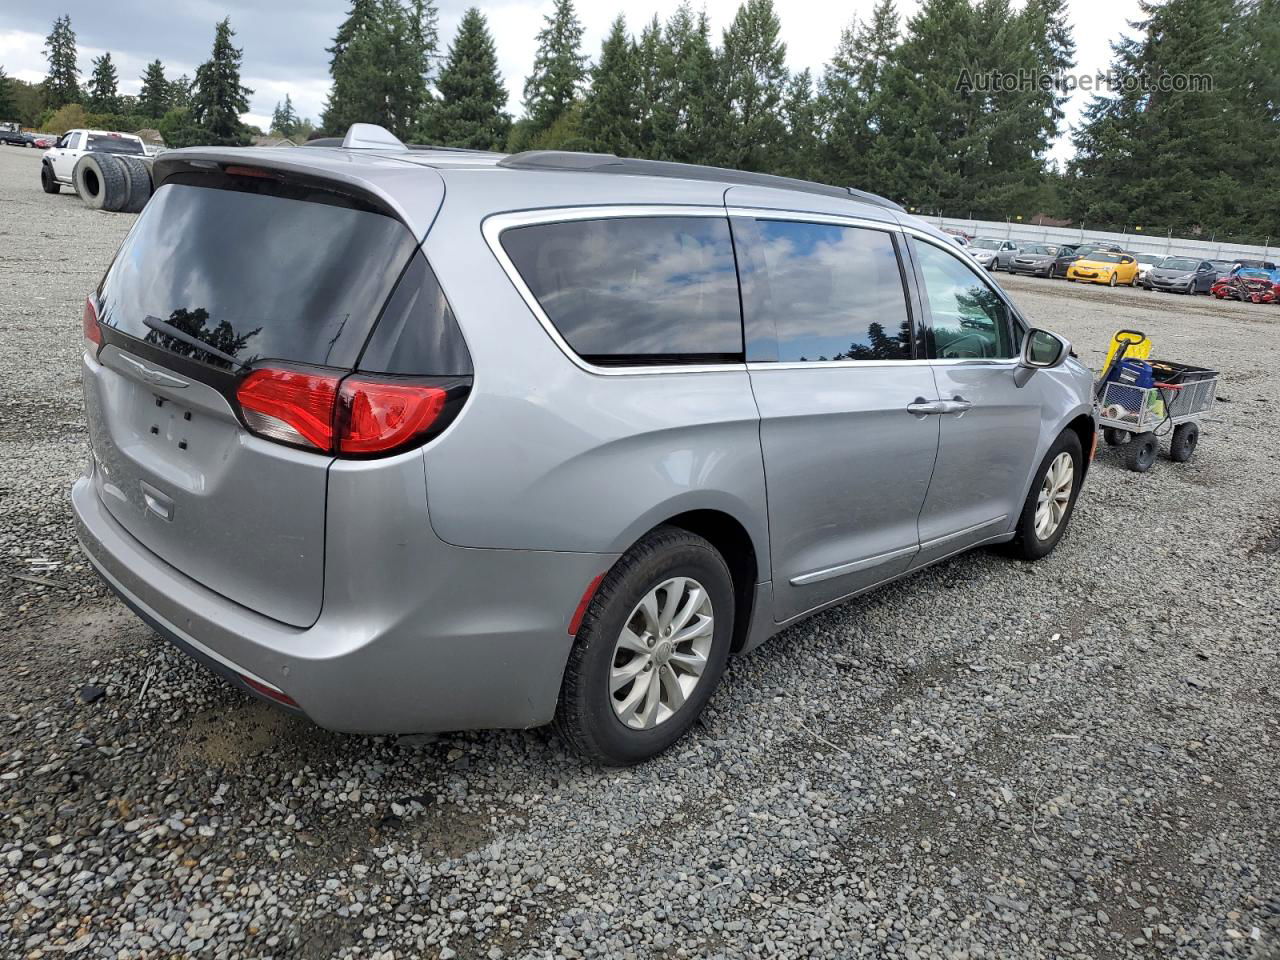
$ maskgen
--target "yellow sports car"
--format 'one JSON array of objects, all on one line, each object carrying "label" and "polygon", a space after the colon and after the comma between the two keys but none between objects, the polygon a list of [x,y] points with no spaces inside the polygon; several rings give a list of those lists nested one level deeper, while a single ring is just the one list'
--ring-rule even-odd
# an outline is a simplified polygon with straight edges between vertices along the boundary
[{"label": "yellow sports car", "polygon": [[1132,254],[1095,251],[1083,258],[1074,262],[1069,266],[1066,274],[1068,280],[1095,283],[1103,283],[1113,287],[1122,284],[1135,287],[1140,266]]}]

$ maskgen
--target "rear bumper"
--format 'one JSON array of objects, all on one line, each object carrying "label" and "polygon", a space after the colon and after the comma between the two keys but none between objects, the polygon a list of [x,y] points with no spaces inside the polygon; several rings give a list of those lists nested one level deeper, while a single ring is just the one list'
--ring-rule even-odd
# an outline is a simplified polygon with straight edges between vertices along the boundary
[{"label": "rear bumper", "polygon": [[108,513],[86,475],[71,490],[77,530],[84,551],[107,585],[150,626],[179,648],[251,694],[244,675],[284,692],[312,721],[331,730],[355,733],[407,733],[477,728],[538,726],[552,720],[571,640],[566,627],[585,586],[617,558],[598,554],[456,548],[424,533],[387,545],[382,557],[358,551],[335,563],[334,583],[326,570],[325,606],[315,625],[301,629],[264,617],[205,588],[147,550]]}]

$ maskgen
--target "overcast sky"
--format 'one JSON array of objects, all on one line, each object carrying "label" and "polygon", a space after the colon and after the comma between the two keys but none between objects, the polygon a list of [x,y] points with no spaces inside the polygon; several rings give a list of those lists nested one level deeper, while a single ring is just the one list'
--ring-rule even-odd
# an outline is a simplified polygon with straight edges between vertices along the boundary
[{"label": "overcast sky", "polygon": [[[43,42],[57,13],[68,12],[77,35],[81,69],[88,78],[92,58],[109,49],[119,70],[123,93],[136,93],[145,63],[159,56],[171,78],[193,71],[210,53],[215,21],[229,14],[243,53],[243,83],[254,90],[248,121],[266,128],[275,103],[290,93],[300,114],[318,120],[328,88],[326,47],[347,11],[348,0],[294,0],[281,4],[231,0],[179,0],[161,5],[152,0],[5,0],[0,7],[0,64],[10,76],[37,82],[46,74]],[[875,0],[847,0],[843,3],[819,2],[778,3],[789,64],[794,71],[809,66],[817,76],[833,51],[841,30],[854,16],[867,16]],[[532,65],[536,34],[552,5],[551,0],[478,1],[493,31],[513,114],[518,117],[524,79]],[[1110,44],[1137,14],[1138,0],[1070,0],[1080,72],[1104,71],[1110,62]],[[621,2],[595,3],[579,0],[578,8],[585,27],[584,49],[595,58],[610,22],[619,10],[627,9],[630,28],[636,32],[655,11],[664,21],[680,0],[657,0],[625,6]],[[439,0],[442,51],[447,48],[463,11],[477,0]],[[740,0],[705,0],[716,38],[731,20]],[[1069,120],[1076,120],[1088,97],[1078,93],[1069,107]],[[918,8],[918,0],[899,0],[904,19]],[[1063,160],[1071,153],[1065,136],[1053,153]]]}]

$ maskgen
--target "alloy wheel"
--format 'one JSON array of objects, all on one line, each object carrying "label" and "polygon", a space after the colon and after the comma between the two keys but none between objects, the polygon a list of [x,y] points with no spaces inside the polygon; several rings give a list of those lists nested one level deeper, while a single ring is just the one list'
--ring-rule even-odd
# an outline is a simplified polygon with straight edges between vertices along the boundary
[{"label": "alloy wheel", "polygon": [[609,686],[611,702],[616,716],[628,727],[639,730],[651,729],[671,718],[681,709],[701,680],[708,664],[714,633],[713,609],[708,591],[693,578],[674,577],[652,588],[633,609],[617,639],[611,664]]},{"label": "alloy wheel", "polygon": [[1051,538],[1062,523],[1070,503],[1074,479],[1074,463],[1070,453],[1063,451],[1053,460],[1045,474],[1037,500],[1034,525],[1036,536],[1042,541]]}]

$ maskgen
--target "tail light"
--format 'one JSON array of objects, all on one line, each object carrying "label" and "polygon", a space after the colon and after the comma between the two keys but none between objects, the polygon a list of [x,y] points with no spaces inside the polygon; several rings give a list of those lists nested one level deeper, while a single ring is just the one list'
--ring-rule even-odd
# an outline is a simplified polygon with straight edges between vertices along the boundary
[{"label": "tail light", "polygon": [[445,406],[446,391],[438,386],[411,385],[364,380],[352,377],[343,381],[339,395],[337,416],[339,453],[356,455],[384,453],[409,445],[414,439],[423,435],[435,424]]},{"label": "tail light", "polygon": [[99,325],[97,309],[92,296],[86,298],[82,315],[82,329],[86,352],[96,355],[102,344],[103,340],[101,330]]},{"label": "tail light", "polygon": [[421,442],[447,425],[450,409],[450,385],[394,381],[271,368],[252,371],[238,386],[237,396],[246,425],[255,435],[325,453],[357,457],[389,454]]},{"label": "tail light", "polygon": [[237,395],[246,424],[255,433],[266,438],[328,452],[332,450],[334,410],[339,378],[331,375],[320,375],[288,370],[263,369],[252,371],[238,387]]}]

